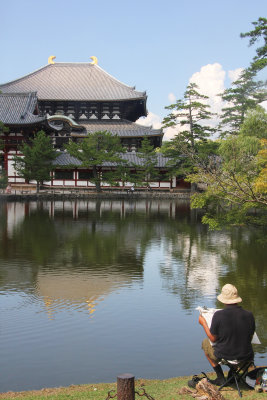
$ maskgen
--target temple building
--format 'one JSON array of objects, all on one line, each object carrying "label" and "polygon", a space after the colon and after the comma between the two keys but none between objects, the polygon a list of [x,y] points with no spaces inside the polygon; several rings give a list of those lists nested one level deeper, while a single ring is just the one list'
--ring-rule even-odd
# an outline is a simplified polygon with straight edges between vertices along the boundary
[{"label": "temple building", "polygon": [[[64,145],[71,140],[77,141],[96,131],[107,131],[119,136],[122,144],[126,148],[125,159],[138,165],[138,157],[136,153],[140,147],[143,138],[147,137],[154,148],[161,147],[163,135],[162,129],[154,129],[135,123],[139,118],[147,115],[146,103],[147,99],[146,92],[137,91],[134,87],[128,86],[116,79],[99,67],[96,57],[91,57],[92,62],[84,63],[59,63],[54,61],[55,57],[50,56],[47,65],[27,75],[13,81],[0,85],[0,121],[9,128],[8,132],[0,132],[1,137],[4,143],[4,148],[1,153],[0,164],[7,172],[10,183],[25,182],[22,178],[17,176],[12,163],[13,154],[18,153],[19,145],[24,141],[28,141],[38,131],[42,129],[50,136],[54,148],[60,152],[56,162],[57,168],[51,175],[51,182],[45,183],[49,185],[62,186],[91,186],[88,174],[83,170],[77,159],[77,168],[73,168],[74,163],[71,159],[72,168],[65,169],[70,162],[70,157],[64,149]],[[151,186],[169,188],[176,185],[176,181],[165,178],[155,182]],[[157,167],[161,173],[161,178],[167,175],[166,159],[159,153]]]}]

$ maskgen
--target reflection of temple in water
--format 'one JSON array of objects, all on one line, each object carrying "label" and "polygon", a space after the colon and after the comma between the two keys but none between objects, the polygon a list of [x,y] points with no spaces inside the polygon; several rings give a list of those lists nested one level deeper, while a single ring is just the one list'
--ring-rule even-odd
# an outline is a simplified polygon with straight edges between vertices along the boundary
[{"label": "reflection of temple in water", "polygon": [[43,271],[37,275],[36,290],[36,294],[41,298],[44,303],[46,311],[49,317],[53,317],[54,314],[63,310],[68,310],[83,311],[87,312],[89,316],[92,316],[95,312],[99,303],[107,296],[119,287],[132,283],[132,276],[118,275],[114,278],[113,274],[106,276],[98,276],[86,273],[81,271],[76,273],[74,272],[69,274],[65,271],[57,272],[56,273]]},{"label": "reflection of temple in water", "polygon": [[[31,293],[34,299],[38,295],[41,300],[48,315],[52,316],[60,310],[71,310],[75,309],[93,315],[99,303],[118,288],[142,282],[143,278],[143,266],[145,250],[141,247],[143,224],[135,222],[135,212],[154,213],[164,210],[167,216],[171,207],[168,203],[160,205],[149,202],[140,203],[103,201],[103,202],[92,201],[84,202],[66,201],[38,203],[34,202],[2,204],[2,215],[5,215],[5,221],[0,228],[0,241],[7,244],[0,247],[0,261],[1,267],[0,288],[14,287],[19,292]],[[130,216],[130,220],[121,225],[119,221]],[[160,234],[160,223],[156,235]],[[8,268],[11,262],[12,268]]]},{"label": "reflection of temple in water", "polygon": [[[153,236],[162,237],[165,233],[166,226],[163,218],[174,220],[188,209],[188,202],[184,202],[145,200],[134,201],[130,199],[117,201],[104,200],[100,201],[56,201],[16,203],[8,203],[2,204],[2,211],[6,216],[6,222],[0,227],[2,238],[5,238],[7,254],[0,254],[0,261],[5,259],[15,265],[12,269],[12,275],[8,268],[1,268],[2,275],[0,281],[1,286],[13,286],[38,296],[44,303],[46,312],[52,317],[60,309],[66,310],[76,308],[93,316],[99,302],[118,288],[143,280],[143,265],[146,246]],[[144,217],[152,218],[155,224],[144,224]],[[121,220],[128,220],[126,224],[121,224]],[[160,217],[153,219],[155,215]]]},{"label": "reflection of temple in water", "polygon": [[[97,213],[100,218],[105,213],[110,212],[121,215],[119,216],[124,219],[127,215],[140,212],[147,214],[151,214],[160,213],[169,217],[175,219],[179,213],[188,212],[189,208],[189,204],[188,200],[180,200],[179,202],[167,200],[153,200],[147,199],[135,201],[130,199],[128,200],[103,200],[99,201],[93,200],[85,200],[73,201],[69,200],[59,201],[46,201],[41,203],[42,210],[46,210],[49,214],[50,218],[53,218],[62,216],[75,219],[82,218],[90,213]],[[13,203],[6,203],[1,206],[7,210],[5,210],[7,218],[7,234],[12,236],[12,231],[15,227],[17,225],[21,223],[25,217],[36,211],[41,205],[36,202],[27,202],[25,203],[15,202]]]},{"label": "reflection of temple in water", "polygon": [[147,214],[163,213],[169,217],[175,218],[177,209],[182,210],[180,209],[189,210],[189,204],[187,200],[183,202],[181,200],[178,205],[176,201],[162,200],[156,201],[147,199],[135,201],[130,199],[128,200],[105,200],[97,201],[93,200],[85,201],[81,200],[77,201],[65,201],[45,202],[44,207],[48,210],[51,217],[55,217],[61,215],[68,215],[72,214],[73,218],[77,219],[88,215],[88,213],[97,212],[99,217],[101,218],[102,214],[109,212],[119,214],[121,218],[125,218],[127,215],[140,212]]}]

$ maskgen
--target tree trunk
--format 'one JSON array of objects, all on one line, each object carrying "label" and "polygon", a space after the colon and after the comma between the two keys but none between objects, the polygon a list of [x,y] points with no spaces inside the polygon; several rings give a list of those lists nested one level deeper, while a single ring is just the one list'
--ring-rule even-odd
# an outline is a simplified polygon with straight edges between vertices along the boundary
[{"label": "tree trunk", "polygon": [[101,193],[101,184],[100,173],[101,173],[97,168],[96,166],[93,166],[93,173],[95,180],[96,191],[99,193],[100,191]]},{"label": "tree trunk", "polygon": [[97,192],[101,192],[101,185],[99,180],[97,180],[95,184],[96,186],[96,190]]}]

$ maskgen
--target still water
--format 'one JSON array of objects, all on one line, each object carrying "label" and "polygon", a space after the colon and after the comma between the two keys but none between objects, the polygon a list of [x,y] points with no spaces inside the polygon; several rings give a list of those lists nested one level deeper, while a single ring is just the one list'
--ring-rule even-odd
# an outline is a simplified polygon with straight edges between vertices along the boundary
[{"label": "still water", "polygon": [[200,215],[190,210],[187,202],[163,201],[122,201],[97,201],[25,203],[0,203],[0,379],[0,391],[37,389],[47,387],[100,382],[114,382],[119,374],[129,372],[140,378],[166,378],[197,373],[211,370],[200,348],[205,333],[198,323],[198,312],[194,309],[199,305],[219,307],[216,297],[222,285],[228,282],[236,284],[243,299],[243,306],[253,312],[256,318],[257,332],[262,344],[255,346],[256,364],[267,365],[267,250],[260,244],[256,232],[240,229],[222,232],[209,232],[200,222]]}]

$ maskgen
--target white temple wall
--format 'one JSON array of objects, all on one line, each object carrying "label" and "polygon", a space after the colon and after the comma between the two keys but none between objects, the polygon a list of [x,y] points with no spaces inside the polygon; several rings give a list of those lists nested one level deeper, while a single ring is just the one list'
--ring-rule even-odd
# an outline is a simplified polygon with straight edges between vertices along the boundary
[{"label": "white temple wall", "polygon": [[[50,187],[56,186],[59,187],[73,187],[88,188],[92,188],[96,185],[88,180],[62,179],[52,179],[54,180],[44,182],[44,185]],[[14,183],[20,184],[25,183],[25,179],[18,176],[15,170],[13,157],[16,152],[10,152],[8,155],[8,159],[7,163],[8,167],[8,181],[11,183],[16,184]],[[170,181],[153,181],[149,182],[149,187],[157,189],[155,188],[170,189],[171,187],[171,182],[173,187],[177,186],[176,185],[176,178],[172,178],[172,182]],[[120,181],[115,187],[124,187],[129,188],[133,186],[133,182],[124,182]],[[106,182],[102,182],[101,185],[103,187],[114,187]],[[31,180],[29,183],[36,184],[36,180]],[[146,183],[144,183],[142,187],[146,188]],[[75,176],[73,173],[73,179]]]}]

